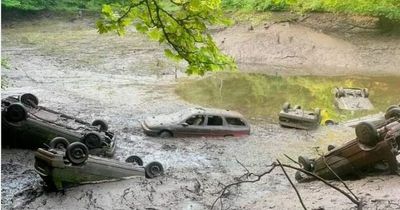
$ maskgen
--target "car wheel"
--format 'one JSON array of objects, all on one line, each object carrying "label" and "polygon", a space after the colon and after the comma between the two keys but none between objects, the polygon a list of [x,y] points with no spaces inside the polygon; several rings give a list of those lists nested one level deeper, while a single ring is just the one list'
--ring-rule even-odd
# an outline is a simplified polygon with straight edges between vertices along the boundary
[{"label": "car wheel", "polygon": [[321,109],[317,108],[315,110],[314,108],[314,113],[316,116],[320,116],[321,114]]},{"label": "car wheel", "polygon": [[334,149],[336,147],[333,145],[328,145],[327,150],[330,151]]},{"label": "car wheel", "polygon": [[326,126],[331,126],[335,125],[335,122],[334,121],[329,119],[330,120],[326,120],[325,123]]},{"label": "car wheel", "polygon": [[27,106],[34,107],[38,106],[39,102],[38,98],[34,95],[30,93],[25,93],[20,96],[20,99],[21,103]]},{"label": "car wheel", "polygon": [[298,159],[299,164],[301,165],[304,170],[308,171],[312,171],[312,166],[311,162],[309,158],[303,156],[299,156]]},{"label": "car wheel", "polygon": [[100,126],[100,129],[99,130],[103,132],[106,132],[108,129],[108,124],[103,120],[97,119],[92,122],[92,126]]},{"label": "car wheel", "polygon": [[341,87],[339,88],[338,89],[339,98],[342,97],[346,96],[345,95],[345,90]]},{"label": "car wheel", "polygon": [[369,92],[367,88],[363,88],[365,89],[362,89],[362,95],[364,98],[368,98],[369,96]]},{"label": "car wheel", "polygon": [[389,111],[387,111],[385,115],[385,119],[396,118],[396,119],[400,119],[400,108],[396,107],[392,107],[394,108],[389,109]]},{"label": "car wheel", "polygon": [[50,142],[49,145],[51,149],[56,149],[65,151],[69,144],[68,140],[66,138],[62,137],[57,137],[53,138]]},{"label": "car wheel", "polygon": [[400,106],[396,105],[392,105],[390,106],[386,109],[385,113],[387,113],[392,109],[396,108],[400,108]]},{"label": "car wheel", "polygon": [[159,137],[164,138],[168,138],[172,137],[172,133],[169,131],[162,131],[159,133]]},{"label": "car wheel", "polygon": [[90,149],[97,148],[101,146],[101,137],[99,133],[95,132],[90,132],[86,134],[85,135],[82,142]]},{"label": "car wheel", "polygon": [[145,166],[145,173],[147,178],[152,178],[163,175],[164,171],[162,164],[158,162],[152,162]]},{"label": "car wheel", "polygon": [[296,171],[295,176],[296,181],[300,183],[304,182],[305,178],[303,175],[303,173],[299,171]]},{"label": "car wheel", "polygon": [[124,161],[127,163],[132,163],[136,165],[143,166],[143,161],[140,157],[133,155],[131,156],[130,156]]},{"label": "car wheel", "polygon": [[69,161],[74,164],[78,164],[77,165],[84,163],[87,160],[89,156],[89,152],[87,146],[80,142],[73,142],[67,147],[66,156]]},{"label": "car wheel", "polygon": [[282,109],[284,112],[288,112],[288,111],[290,108],[290,103],[289,102],[285,102],[282,107]]},{"label": "car wheel", "polygon": [[28,114],[25,108],[22,104],[16,103],[15,103],[8,106],[5,114],[6,120],[10,122],[15,123],[25,120],[27,118],[27,114]]},{"label": "car wheel", "polygon": [[295,105],[294,109],[301,109],[301,106],[299,105]]},{"label": "car wheel", "polygon": [[379,136],[378,135],[377,129],[371,123],[367,122],[362,122],[358,124],[355,129],[356,135],[359,142],[360,143],[367,146],[373,147],[377,144]]}]

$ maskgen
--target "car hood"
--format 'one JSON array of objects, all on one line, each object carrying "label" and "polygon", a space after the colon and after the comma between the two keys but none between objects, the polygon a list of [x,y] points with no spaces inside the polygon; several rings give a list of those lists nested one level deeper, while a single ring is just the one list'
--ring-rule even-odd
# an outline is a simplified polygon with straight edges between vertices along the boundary
[{"label": "car hood", "polygon": [[160,116],[155,116],[147,118],[144,122],[149,127],[153,127],[168,126],[172,125],[177,124],[179,120],[169,115],[158,115]]}]

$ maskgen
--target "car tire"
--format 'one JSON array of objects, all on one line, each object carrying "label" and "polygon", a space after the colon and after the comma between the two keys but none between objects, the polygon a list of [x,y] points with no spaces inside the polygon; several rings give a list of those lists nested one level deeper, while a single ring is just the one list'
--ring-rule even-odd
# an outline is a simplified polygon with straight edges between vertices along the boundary
[{"label": "car tire", "polygon": [[360,143],[367,146],[372,147],[373,147],[378,143],[379,137],[377,130],[374,125],[368,122],[361,122],[356,126],[355,130],[358,141]]},{"label": "car tire", "polygon": [[53,138],[50,142],[49,145],[51,149],[56,149],[60,150],[65,151],[69,144],[68,140],[66,138],[62,137],[57,137]]},{"label": "car tire", "polygon": [[309,158],[303,156],[299,156],[298,158],[298,162],[302,167],[304,170],[309,171],[311,172],[312,170],[312,166],[311,162]]},{"label": "car tire", "polygon": [[305,182],[305,177],[304,177],[302,172],[300,171],[296,171],[295,176],[295,178],[298,183],[302,183]]},{"label": "car tire", "polygon": [[282,107],[282,109],[284,112],[288,112],[288,111],[290,108],[290,103],[289,102],[285,102]]},{"label": "car tire", "polygon": [[10,105],[9,105],[6,110],[5,116],[6,120],[10,122],[15,123],[22,121],[26,119],[28,114],[27,111],[23,105],[19,103],[15,103]]},{"label": "car tire", "polygon": [[301,109],[301,106],[300,105],[296,105],[295,104],[294,109]]},{"label": "car tire", "polygon": [[127,163],[131,163],[141,166],[143,166],[143,161],[140,157],[133,155],[131,156],[130,156],[124,161]]},{"label": "car tire", "polygon": [[396,119],[400,119],[400,108],[396,107],[394,107],[390,109],[386,112],[385,117],[385,119],[396,118]]},{"label": "car tire", "polygon": [[82,141],[89,149],[99,148],[101,145],[102,139],[100,134],[96,132],[89,132],[85,134]]},{"label": "car tire", "polygon": [[392,105],[390,106],[386,109],[385,113],[387,113],[392,109],[396,108],[400,108],[400,106],[396,105]]},{"label": "car tire", "polygon": [[100,127],[99,131],[104,132],[106,132],[108,129],[108,125],[105,121],[100,119],[97,119],[93,121],[91,125],[94,126],[100,126]]},{"label": "car tire", "polygon": [[37,107],[39,103],[39,102],[38,98],[34,95],[30,93],[24,93],[26,94],[22,94],[19,99],[21,103],[27,106],[32,107]]},{"label": "car tire", "polygon": [[326,120],[324,124],[327,126],[331,126],[335,125],[335,122],[333,120],[329,119],[327,120]]},{"label": "car tire", "polygon": [[89,155],[89,151],[87,146],[80,142],[72,142],[67,148],[66,152],[66,156],[69,161],[74,164],[79,165],[83,163],[88,159]]},{"label": "car tire", "polygon": [[152,178],[163,175],[164,171],[163,167],[161,163],[155,161],[150,163],[145,166],[145,174],[146,178]]},{"label": "car tire", "polygon": [[336,148],[335,147],[334,145],[328,145],[327,148],[328,151],[330,151]]},{"label": "car tire", "polygon": [[364,98],[368,98],[369,96],[369,92],[367,88],[363,88],[362,91],[362,95]]},{"label": "car tire", "polygon": [[314,113],[316,116],[320,116],[321,114],[321,109],[317,108],[314,109]]},{"label": "car tire", "polygon": [[169,131],[162,131],[159,133],[159,137],[164,138],[171,138],[173,136],[171,132]]}]

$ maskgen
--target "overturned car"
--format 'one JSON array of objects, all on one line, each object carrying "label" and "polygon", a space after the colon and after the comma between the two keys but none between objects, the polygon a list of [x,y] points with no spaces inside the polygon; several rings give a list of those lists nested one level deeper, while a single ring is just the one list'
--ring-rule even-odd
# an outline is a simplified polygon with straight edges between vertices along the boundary
[{"label": "overturned car", "polygon": [[63,137],[64,139],[59,138],[51,142],[59,145],[63,144],[65,148],[67,144],[78,141],[83,143],[88,147],[91,154],[111,156],[115,153],[115,137],[113,132],[108,131],[108,125],[102,120],[95,120],[91,123],[86,122],[77,118],[63,114],[39,105],[39,101],[37,97],[30,93],[26,93],[18,96],[10,96],[2,100],[2,134],[3,144],[10,146],[36,148],[43,146],[43,144],[49,144],[51,139],[55,137]]},{"label": "overturned car", "polygon": [[73,142],[65,149],[56,149],[52,148],[46,149],[39,148],[35,154],[35,171],[41,176],[49,190],[62,190],[69,187],[81,184],[94,183],[126,179],[135,176],[144,176],[147,178],[152,178],[163,175],[164,170],[162,164],[158,162],[151,162],[144,167],[143,166],[143,161],[137,156],[131,156],[126,159],[126,163],[99,157],[89,155],[87,146],[79,142]]},{"label": "overturned car", "polygon": [[339,109],[348,110],[366,110],[373,109],[373,106],[369,99],[369,92],[367,88],[349,88],[337,87],[333,90],[335,97],[335,104]]},{"label": "overturned car", "polygon": [[[306,157],[301,156],[297,159],[303,169],[321,177],[325,179],[347,178],[361,175],[365,172],[372,171],[377,168],[393,173],[397,173],[398,169],[398,163],[396,157],[399,153],[400,143],[400,108],[392,108],[386,115],[386,121],[378,125],[367,122],[362,122],[357,125],[355,129],[357,138],[348,142],[341,146],[336,148],[332,146],[328,147],[328,153],[316,159],[309,159]],[[313,178],[305,175],[298,171],[295,177],[298,182],[303,182],[313,180]]]},{"label": "overturned car", "polygon": [[313,129],[318,127],[321,121],[321,111],[318,107],[313,111],[307,111],[302,109],[300,105],[296,105],[296,106],[292,108],[289,102],[285,102],[281,110],[278,115],[279,117],[279,123],[282,127],[286,127],[302,129],[308,130]]}]

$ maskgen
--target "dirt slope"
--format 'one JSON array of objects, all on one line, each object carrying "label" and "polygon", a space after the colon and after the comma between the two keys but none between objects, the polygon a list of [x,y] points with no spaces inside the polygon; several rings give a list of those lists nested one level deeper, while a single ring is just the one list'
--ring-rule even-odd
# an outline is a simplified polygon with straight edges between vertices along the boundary
[{"label": "dirt slope", "polygon": [[379,28],[377,19],[372,18],[345,16],[337,16],[329,14],[314,14],[304,17],[294,17],[289,14],[280,14],[254,27],[249,24],[240,24],[222,31],[216,34],[217,43],[227,53],[233,56],[239,63],[242,70],[262,72],[272,74],[295,74],[340,75],[357,74],[380,75],[394,74],[399,76],[400,54],[400,32],[385,32]]}]

